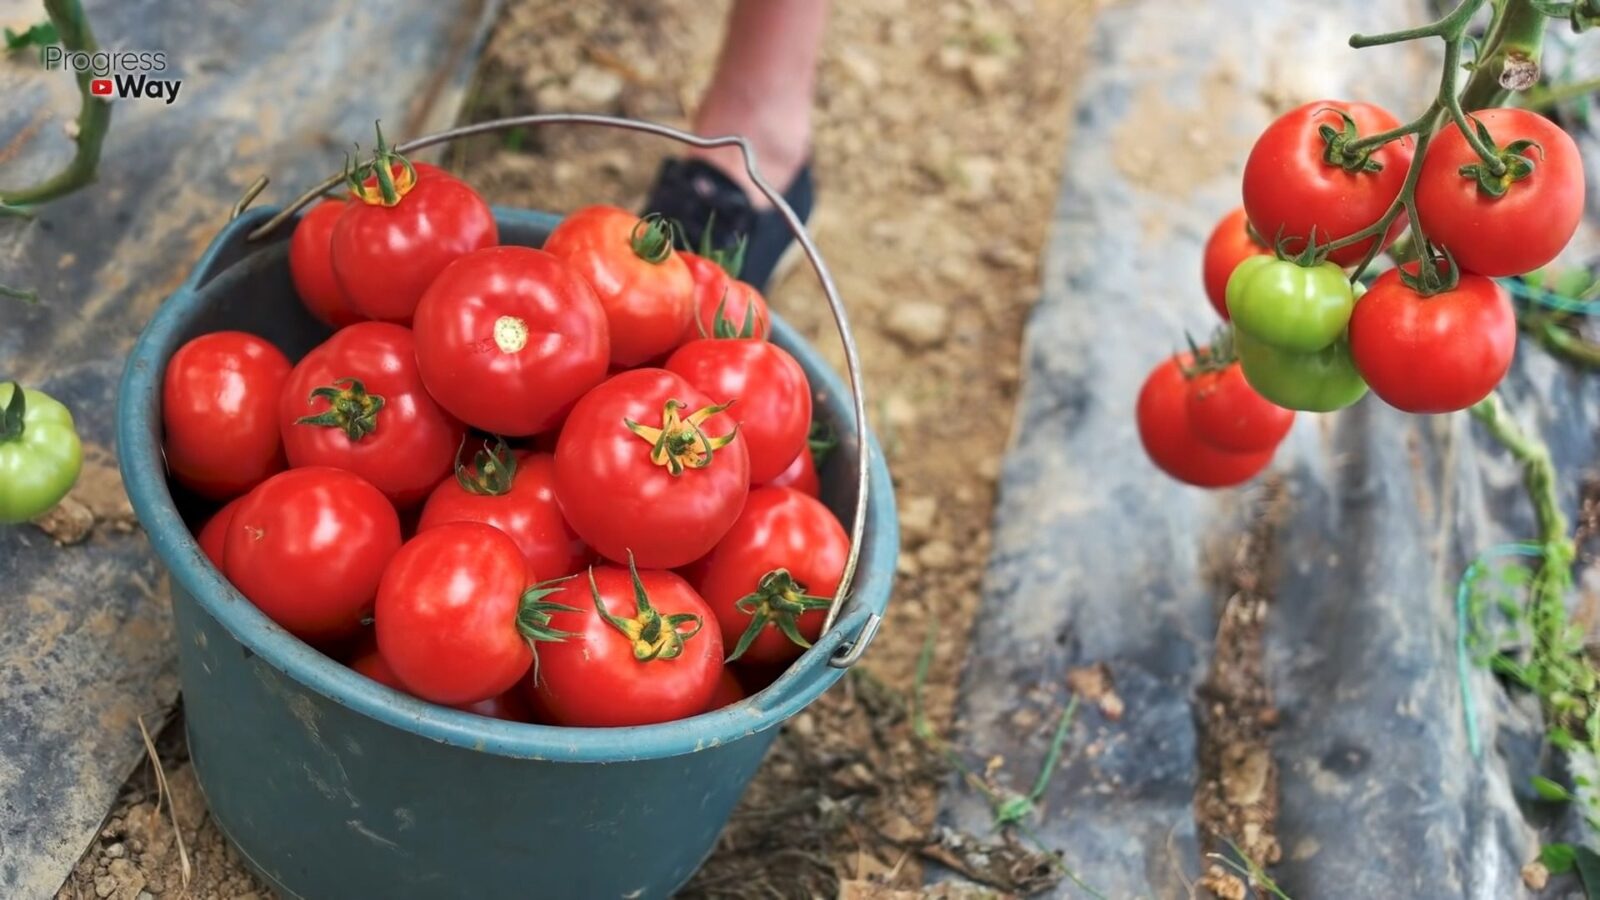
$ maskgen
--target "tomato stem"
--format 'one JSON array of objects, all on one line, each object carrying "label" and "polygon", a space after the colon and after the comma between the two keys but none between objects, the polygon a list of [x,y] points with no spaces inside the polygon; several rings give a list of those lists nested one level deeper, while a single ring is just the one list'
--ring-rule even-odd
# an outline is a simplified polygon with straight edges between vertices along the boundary
[{"label": "tomato stem", "polygon": [[[410,161],[389,147],[383,135],[380,121],[375,123],[377,143],[371,161],[357,164],[347,160],[346,181],[352,196],[366,204],[393,207],[415,186],[418,174]],[[401,168],[400,177],[396,179],[394,169],[397,165]]]},{"label": "tomato stem", "polygon": [[[630,640],[636,661],[673,660],[682,654],[685,643],[699,633],[704,623],[700,616],[690,613],[675,614],[664,617],[653,608],[641,580],[633,554],[629,551],[629,569],[635,596],[635,614],[631,619],[614,615],[606,608],[591,567],[588,574],[594,604],[599,616]],[[693,625],[689,631],[682,631],[682,625]]]},{"label": "tomato stem", "polygon": [[517,469],[516,456],[504,439],[496,435],[492,445],[487,437],[469,464],[462,464],[461,456],[466,444],[465,434],[456,454],[455,475],[458,484],[468,493],[484,496],[501,496],[511,491]]},{"label": "tomato stem", "polygon": [[538,642],[559,642],[575,636],[574,633],[554,628],[552,624],[552,612],[580,613],[578,608],[544,599],[561,590],[563,585],[577,576],[571,575],[538,583],[526,590],[520,598],[516,615],[516,625],[519,631],[530,644]]},{"label": "tomato stem", "polygon": [[20,382],[12,381],[12,394],[4,411],[0,416],[0,444],[20,440],[24,434],[26,406],[26,394]]},{"label": "tomato stem", "polygon": [[738,436],[738,424],[725,436],[714,438],[707,435],[701,426],[709,418],[728,409],[732,402],[705,407],[685,417],[681,414],[688,406],[675,399],[668,399],[664,405],[661,426],[655,429],[630,419],[624,419],[625,426],[636,435],[652,444],[651,461],[667,468],[672,476],[678,477],[687,469],[705,468],[710,465],[715,451],[727,446]]},{"label": "tomato stem", "polygon": [[652,264],[664,263],[672,255],[674,244],[680,231],[676,223],[658,213],[650,213],[640,219],[634,226],[630,236],[630,247],[640,259]]},{"label": "tomato stem", "polygon": [[780,568],[769,572],[760,579],[755,591],[739,599],[735,605],[738,610],[751,616],[751,620],[731,654],[727,656],[725,662],[733,662],[743,655],[768,625],[775,625],[793,643],[803,648],[809,648],[812,643],[799,632],[798,619],[807,612],[828,609],[832,604],[832,598],[810,595],[800,583],[785,569]]},{"label": "tomato stem", "polygon": [[[86,70],[77,74],[76,79],[81,100],[74,137],[75,153],[65,167],[42,183],[12,190],[0,190],[0,204],[9,207],[36,205],[78,190],[94,180],[102,152],[103,143],[111,120],[111,103],[92,93],[93,72]],[[45,0],[44,6],[51,23],[55,26],[59,42],[65,50],[93,53],[99,48],[87,21],[80,0]]]},{"label": "tomato stem", "polygon": [[307,398],[308,406],[320,397],[328,400],[329,408],[322,413],[300,417],[295,424],[339,428],[351,442],[357,442],[377,430],[378,416],[386,401],[381,395],[368,394],[362,381],[354,378],[337,379],[332,385],[315,388]]}]

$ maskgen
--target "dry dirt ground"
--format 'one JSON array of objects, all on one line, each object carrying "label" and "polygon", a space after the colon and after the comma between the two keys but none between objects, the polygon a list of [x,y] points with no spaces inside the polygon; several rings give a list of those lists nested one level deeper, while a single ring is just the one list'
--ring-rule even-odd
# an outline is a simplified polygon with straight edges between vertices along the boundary
[{"label": "dry dirt ground", "polygon": [[[818,98],[815,164],[820,193],[813,231],[839,282],[861,345],[872,417],[893,471],[905,534],[891,612],[865,666],[788,726],[711,860],[686,893],[691,896],[901,897],[921,884],[924,861],[935,858],[996,890],[1023,891],[1053,882],[1048,861],[1013,846],[973,854],[972,837],[934,833],[933,793],[949,776],[936,754],[913,737],[907,700],[930,626],[937,628],[924,699],[934,730],[946,730],[986,556],[994,487],[1012,416],[1022,324],[1038,292],[1039,259],[1055,197],[1080,46],[1096,0],[877,0],[871,3],[835,2]],[[618,0],[574,4],[543,0],[508,0],[466,115],[474,119],[535,111],[597,111],[684,124],[714,61],[725,4],[677,0]],[[191,867],[187,888],[167,811],[156,812],[157,787],[148,766],[134,777],[100,837],[57,898],[266,897],[208,821],[176,729],[169,729],[162,755]],[[563,211],[590,202],[637,203],[668,145],[608,131],[550,130],[459,145],[446,160],[496,203]],[[843,363],[832,341],[821,291],[803,264],[781,272],[769,291],[774,307]],[[991,896],[991,890],[949,886],[938,896]]]}]

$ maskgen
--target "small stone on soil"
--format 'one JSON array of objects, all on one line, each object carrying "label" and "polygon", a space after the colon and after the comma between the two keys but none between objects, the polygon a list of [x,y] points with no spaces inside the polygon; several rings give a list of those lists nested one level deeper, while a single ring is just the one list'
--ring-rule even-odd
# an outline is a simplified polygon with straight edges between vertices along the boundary
[{"label": "small stone on soil", "polygon": [[891,336],[913,349],[928,349],[942,344],[947,338],[950,327],[950,314],[945,306],[929,301],[912,300],[897,305],[890,311],[884,324],[884,330]]},{"label": "small stone on soil", "polygon": [[917,560],[924,566],[933,570],[942,570],[951,568],[959,563],[959,557],[956,550],[950,543],[940,540],[935,540],[924,545],[917,553]]}]

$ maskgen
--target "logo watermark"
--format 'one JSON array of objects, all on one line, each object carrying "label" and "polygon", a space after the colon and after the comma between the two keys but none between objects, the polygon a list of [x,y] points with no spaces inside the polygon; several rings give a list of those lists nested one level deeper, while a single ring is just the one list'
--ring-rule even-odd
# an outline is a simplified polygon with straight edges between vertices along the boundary
[{"label": "logo watermark", "polygon": [[156,99],[170,105],[176,101],[182,84],[182,79],[157,77],[167,70],[168,59],[165,51],[100,51],[94,52],[68,51],[56,44],[41,49],[41,60],[47,70],[68,70],[80,74],[92,74],[90,90],[94,97]]}]

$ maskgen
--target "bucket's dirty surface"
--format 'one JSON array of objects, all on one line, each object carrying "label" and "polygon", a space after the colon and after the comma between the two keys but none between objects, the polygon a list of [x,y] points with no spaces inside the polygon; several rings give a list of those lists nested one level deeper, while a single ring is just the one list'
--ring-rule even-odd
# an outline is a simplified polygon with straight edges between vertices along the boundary
[{"label": "bucket's dirty surface", "polygon": [[[33,222],[7,218],[0,232],[0,284],[37,291],[36,307],[0,297],[0,376],[46,390],[70,406],[85,443],[85,471],[69,505],[75,515],[57,534],[85,542],[62,548],[33,526],[0,530],[0,720],[0,898],[52,896],[97,832],[121,785],[144,754],[136,717],[157,729],[178,695],[166,580],[127,506],[114,453],[115,392],[127,350],[140,329],[194,263],[249,180],[267,170],[295,185],[336,169],[349,139],[366,137],[380,116],[395,134],[418,133],[453,121],[497,3],[487,0],[443,4],[420,0],[367,0],[360,5],[274,0],[271,16],[237,3],[84,1],[91,26],[105,49],[165,53],[168,68],[154,76],[183,81],[175,103],[135,98],[116,101],[95,184],[37,208]],[[16,189],[54,174],[72,155],[68,126],[79,108],[73,72],[43,69],[33,49],[9,55],[0,68],[0,188]],[[44,18],[38,0],[0,0],[0,22],[20,29]],[[384,90],[357,92],[350,76],[355,72]]]},{"label": "bucket's dirty surface", "polygon": [[[1029,324],[1017,442],[1003,466],[993,550],[959,708],[968,759],[1004,758],[1013,789],[1028,790],[1071,679],[1085,699],[1065,759],[1031,826],[1106,897],[1185,897],[1202,864],[1196,822],[1197,791],[1229,804],[1221,812],[1279,842],[1284,859],[1272,871],[1287,894],[1300,899],[1381,897],[1493,900],[1525,896],[1518,869],[1534,857],[1559,808],[1539,807],[1527,786],[1539,763],[1536,703],[1508,695],[1476,665],[1467,675],[1486,751],[1480,762],[1468,751],[1457,662],[1456,583],[1471,556],[1494,543],[1533,535],[1530,505],[1506,454],[1465,417],[1405,417],[1372,397],[1338,415],[1302,417],[1272,468],[1282,482],[1278,526],[1246,562],[1274,598],[1257,673],[1235,626],[1216,638],[1238,540],[1263,511],[1265,488],[1211,494],[1168,481],[1139,452],[1132,407],[1145,374],[1189,333],[1203,337],[1216,323],[1200,284],[1200,250],[1213,224],[1240,201],[1239,173],[1254,137],[1276,111],[1325,96],[1380,101],[1404,121],[1421,109],[1438,70],[1437,43],[1354,51],[1345,44],[1351,32],[1378,33],[1431,20],[1436,11],[1421,3],[1229,0],[1185,6],[1180,16],[1166,0],[1134,0],[1101,12],[1078,104],[1041,299]],[[1504,390],[1509,405],[1552,446],[1569,514],[1597,454],[1600,378],[1556,362],[1525,339]],[[959,829],[982,832],[993,814],[983,797],[952,786],[943,813]],[[1200,690],[1216,657],[1226,692],[1261,674],[1268,692],[1239,708]],[[1565,259],[1592,262],[1596,245],[1591,223]],[[1593,178],[1600,156],[1592,134],[1581,139]],[[1104,662],[1112,682],[1095,685],[1099,674],[1071,670]],[[1554,838],[1582,836],[1556,821]],[[1057,895],[1080,896],[1067,881]]]},{"label": "bucket's dirty surface", "polygon": [[[727,709],[688,720],[643,728],[565,729],[500,722],[426,704],[378,685],[298,642],[264,618],[205,562],[172,504],[160,467],[158,389],[166,358],[186,339],[209,330],[237,328],[262,334],[296,357],[325,334],[295,300],[286,267],[286,230],[266,246],[246,246],[242,234],[268,217],[262,209],[233,222],[201,262],[195,280],[164,306],[133,352],[122,394],[119,433],[128,491],[162,561],[170,568],[191,755],[213,816],[259,874],[287,895],[311,898],[384,897],[650,898],[666,896],[689,877],[708,852],[781,723],[831,686],[843,672],[828,663],[886,605],[899,543],[891,485],[879,451],[872,449],[867,527],[858,574],[838,624],[769,689]],[[818,413],[844,439],[823,473],[824,498],[845,521],[855,507],[855,444],[847,390],[811,347],[778,321],[773,338],[793,352],[812,380]],[[502,242],[538,245],[555,220],[548,216],[499,210]]]}]

